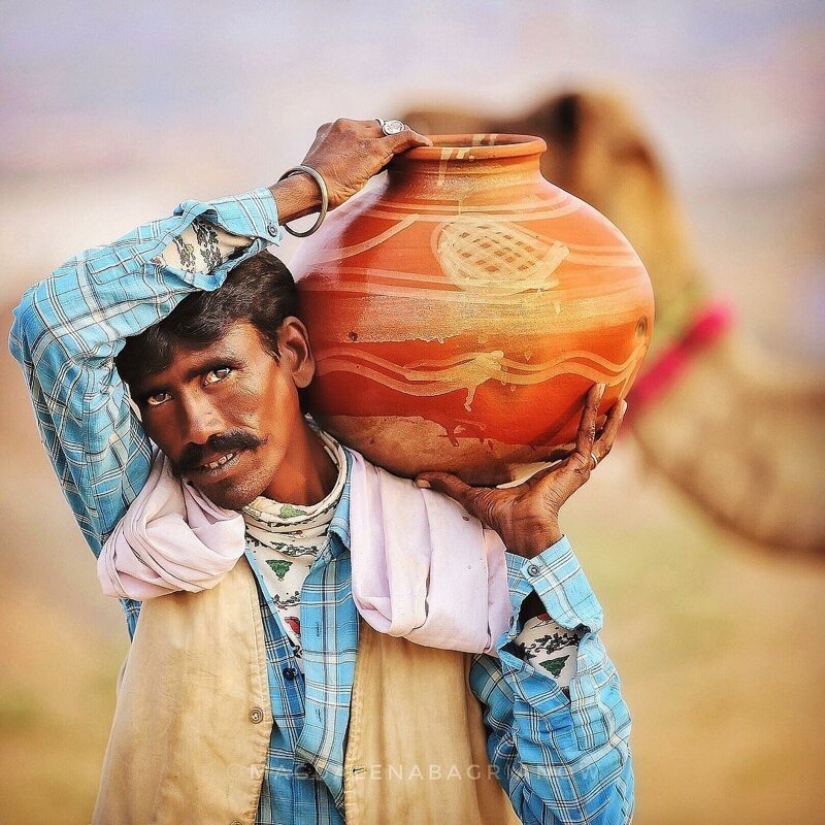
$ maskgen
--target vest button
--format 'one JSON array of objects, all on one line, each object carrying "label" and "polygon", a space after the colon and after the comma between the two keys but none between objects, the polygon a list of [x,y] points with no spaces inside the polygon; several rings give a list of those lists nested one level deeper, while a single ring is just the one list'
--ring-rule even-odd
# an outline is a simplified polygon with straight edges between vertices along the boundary
[{"label": "vest button", "polygon": [[297,676],[297,671],[295,668],[285,667],[282,672],[284,677],[288,680],[294,680]]},{"label": "vest button", "polygon": [[229,824],[232,825],[244,825],[244,823],[242,821],[238,820],[234,820]]},{"label": "vest button", "polygon": [[257,724],[263,721],[264,717],[264,713],[262,709],[258,707],[253,707],[249,714],[249,718],[251,722]]}]

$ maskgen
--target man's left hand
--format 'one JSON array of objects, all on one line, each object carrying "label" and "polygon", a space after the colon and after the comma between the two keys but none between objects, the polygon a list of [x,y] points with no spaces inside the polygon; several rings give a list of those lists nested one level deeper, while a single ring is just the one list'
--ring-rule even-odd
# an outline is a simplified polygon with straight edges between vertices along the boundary
[{"label": "man's left hand", "polygon": [[455,499],[472,515],[497,532],[509,551],[526,558],[533,558],[562,537],[558,519],[560,507],[588,480],[593,469],[611,451],[627,406],[625,400],[618,401],[608,412],[603,428],[597,429],[598,409],[605,389],[605,385],[594,385],[588,393],[574,444],[562,460],[516,487],[504,489],[470,486],[454,475],[440,472],[424,472],[415,479],[419,486],[428,486]]}]

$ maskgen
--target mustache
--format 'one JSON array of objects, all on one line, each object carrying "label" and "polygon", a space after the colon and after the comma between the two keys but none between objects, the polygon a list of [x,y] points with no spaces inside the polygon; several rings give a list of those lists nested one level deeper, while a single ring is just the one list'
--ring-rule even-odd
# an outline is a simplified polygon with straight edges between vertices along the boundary
[{"label": "mustache", "polygon": [[217,452],[225,453],[257,448],[265,444],[266,440],[242,430],[231,430],[226,432],[212,435],[204,445],[191,443],[186,446],[177,462],[172,462],[174,472],[179,475],[195,469],[205,463],[206,456]]}]

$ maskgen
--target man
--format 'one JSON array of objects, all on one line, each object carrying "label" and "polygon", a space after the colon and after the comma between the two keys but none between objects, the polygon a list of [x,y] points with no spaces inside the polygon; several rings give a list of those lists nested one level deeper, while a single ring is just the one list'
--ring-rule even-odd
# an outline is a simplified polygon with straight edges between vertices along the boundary
[{"label": "man", "polygon": [[[82,531],[101,560],[152,481],[152,442],[203,505],[244,512],[244,558],[205,584],[168,574],[159,586],[140,563],[130,567],[157,598],[124,600],[133,647],[122,680],[95,821],[119,823],[151,821],[256,823],[501,822],[516,814],[523,823],[626,822],[633,811],[633,780],[627,743],[629,719],[612,665],[598,639],[601,611],[558,525],[558,510],[612,447],[625,407],[621,402],[597,422],[600,386],[589,392],[575,445],[559,466],[512,490],[473,489],[448,474],[423,474],[417,484],[450,495],[503,540],[508,552],[510,629],[495,640],[493,655],[438,651],[370,631],[354,608],[349,544],[353,457],[303,418],[299,392],[313,379],[314,358],[282,265],[263,251],[293,218],[338,205],[357,192],[397,154],[429,141],[406,128],[394,133],[381,122],[341,120],[322,126],[300,169],[268,189],[209,203],[184,202],[173,217],[137,229],[115,244],[84,253],[28,292],[17,312],[10,346],[26,372],[43,439]],[[541,627],[551,627],[568,657],[537,659]],[[129,596],[120,573],[114,572],[113,592]]]}]

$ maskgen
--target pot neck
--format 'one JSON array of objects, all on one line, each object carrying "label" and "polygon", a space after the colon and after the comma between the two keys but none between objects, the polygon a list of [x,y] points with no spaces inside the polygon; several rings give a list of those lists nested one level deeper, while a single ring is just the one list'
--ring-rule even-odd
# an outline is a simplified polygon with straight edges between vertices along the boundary
[{"label": "pot neck", "polygon": [[434,146],[416,148],[396,157],[388,167],[388,184],[391,189],[426,190],[431,196],[459,196],[469,187],[476,189],[509,184],[517,185],[540,177],[540,156],[546,149],[545,141],[537,137],[521,135],[479,134],[475,135],[431,135]]}]

